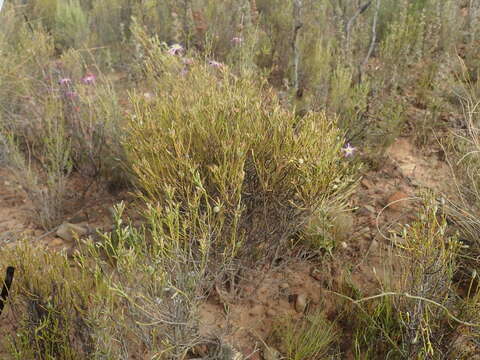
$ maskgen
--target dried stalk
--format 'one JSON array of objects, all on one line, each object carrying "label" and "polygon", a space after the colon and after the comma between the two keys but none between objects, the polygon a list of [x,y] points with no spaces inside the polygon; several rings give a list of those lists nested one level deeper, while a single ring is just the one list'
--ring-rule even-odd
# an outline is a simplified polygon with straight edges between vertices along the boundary
[{"label": "dried stalk", "polygon": [[302,4],[302,0],[293,0],[293,20],[294,18],[293,29],[292,45],[293,55],[293,87],[295,92],[297,96],[301,96],[299,89],[299,82],[298,78],[299,68],[299,62],[300,56],[298,46],[298,35],[299,31],[303,25],[301,17]]}]

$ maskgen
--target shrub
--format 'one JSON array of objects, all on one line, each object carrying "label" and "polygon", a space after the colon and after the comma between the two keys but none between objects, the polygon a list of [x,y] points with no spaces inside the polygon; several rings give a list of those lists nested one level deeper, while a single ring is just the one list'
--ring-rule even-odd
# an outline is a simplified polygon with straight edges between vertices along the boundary
[{"label": "shrub", "polygon": [[[107,309],[97,308],[103,325],[98,335],[97,349],[115,358],[121,357],[129,358],[140,351],[166,359],[182,359],[196,345],[204,341],[198,330],[198,307],[212,283],[210,278],[206,277],[206,266],[211,264],[208,258],[208,250],[210,246],[210,224],[194,212],[181,212],[177,204],[169,203],[165,208],[151,207],[145,210],[146,227],[136,228],[121,218],[126,206],[121,202],[115,209],[115,229],[110,233],[104,234],[98,243],[88,242],[81,258],[86,267],[96,269],[98,274],[113,274],[108,279],[110,305]],[[115,303],[123,307],[122,314],[111,317],[116,311]],[[200,246],[195,246],[194,235]]]},{"label": "shrub", "polygon": [[263,83],[247,78],[238,78],[226,68],[218,69],[197,62],[186,71],[182,71],[181,59],[167,55],[158,47],[150,42],[150,57],[145,61],[151,88],[158,89],[153,99],[147,101],[137,94],[132,97],[135,113],[129,123],[125,145],[129,167],[136,178],[136,183],[146,201],[162,204],[169,193],[182,209],[189,209],[192,201],[201,195],[198,212],[207,215],[214,214],[212,228],[221,227],[215,246],[229,254],[251,252],[255,247],[260,254],[272,254],[272,249],[283,246],[289,238],[302,227],[313,211],[331,202],[342,201],[352,184],[352,169],[342,157],[341,147],[343,143],[340,131],[322,113],[308,113],[302,118],[296,117],[294,113],[282,108],[276,95]]},{"label": "shrub", "polygon": [[7,261],[16,268],[16,275],[14,283],[8,305],[11,313],[16,318],[13,334],[4,334],[4,340],[10,340],[9,352],[13,359],[82,359],[91,358],[94,352],[95,342],[92,331],[95,319],[88,316],[93,306],[93,295],[99,289],[97,279],[90,277],[88,273],[72,266],[64,255],[42,251],[25,243],[17,245],[13,250],[2,250],[2,260]]},{"label": "shrub", "polygon": [[288,360],[331,359],[332,357],[328,356],[335,341],[337,333],[334,324],[330,323],[325,319],[323,314],[319,312],[315,312],[306,316],[306,318],[301,320],[286,319],[278,320],[274,329],[273,337],[280,343],[280,348]]},{"label": "shrub", "polygon": [[[472,318],[460,319],[452,313],[455,308],[456,298],[453,278],[456,270],[459,242],[445,234],[446,226],[445,216],[431,198],[426,197],[426,202],[416,222],[406,227],[402,235],[402,242],[398,244],[398,265],[397,274],[386,287],[383,293],[355,301],[361,310],[355,342],[358,358],[382,356],[396,356],[402,358],[439,358],[450,341],[450,336],[454,328],[470,321]],[[364,307],[362,302],[373,301]]]}]

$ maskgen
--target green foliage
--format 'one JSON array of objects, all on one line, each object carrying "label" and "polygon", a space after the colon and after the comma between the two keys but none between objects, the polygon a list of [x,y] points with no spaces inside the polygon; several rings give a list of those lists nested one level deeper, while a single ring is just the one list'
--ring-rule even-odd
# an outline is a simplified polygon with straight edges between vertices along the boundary
[{"label": "green foliage", "polygon": [[65,49],[71,47],[77,48],[81,47],[86,40],[89,32],[88,18],[81,6],[79,0],[66,0],[57,2],[55,21],[55,27],[53,33],[57,44],[61,49]]},{"label": "green foliage", "polygon": [[[125,219],[125,205],[117,205],[114,230],[82,245],[73,268],[63,256],[20,248],[16,254],[6,251],[4,256],[22,271],[13,305],[19,315],[17,336],[11,339],[11,355],[17,358],[127,358],[143,356],[170,359],[183,358],[202,339],[198,325],[198,309],[203,297],[237,271],[239,260],[266,260],[297,236],[313,249],[332,252],[339,240],[347,240],[342,214],[354,186],[358,162],[341,157],[345,138],[369,158],[379,157],[402,131],[408,118],[418,144],[429,145],[441,119],[464,116],[467,129],[460,129],[454,147],[460,151],[459,174],[470,183],[458,182],[463,202],[448,209],[465,240],[462,246],[446,234],[444,217],[432,202],[424,210],[419,221],[405,229],[399,259],[399,281],[384,288],[394,294],[373,298],[352,316],[354,349],[358,358],[436,358],[450,344],[462,345],[451,333],[463,333],[451,314],[478,323],[478,315],[478,184],[479,6],[476,1],[434,0],[375,0],[359,13],[359,2],[303,0],[296,16],[294,1],[232,0],[133,1],[129,0],[7,1],[0,16],[0,163],[12,170],[34,207],[34,222],[48,230],[63,221],[70,175],[75,172],[90,180],[102,179],[115,183],[135,182],[147,225],[139,226]],[[283,352],[290,360],[326,357],[337,333],[318,313],[300,321],[282,323],[276,332],[283,337]],[[461,278],[459,288],[467,287],[468,296],[460,300],[454,296],[454,275]],[[174,42],[182,46],[184,55],[170,55],[167,51]],[[467,334],[472,344],[479,340],[476,328]],[[88,73],[97,76],[89,84],[82,80]],[[458,54],[464,60],[459,68],[453,63]],[[130,100],[122,102],[126,88],[130,91]],[[455,357],[471,356],[455,350]]]},{"label": "green foliage", "polygon": [[223,229],[217,243],[222,248],[227,246],[229,254],[235,252],[239,242],[246,241],[246,250],[256,244],[279,246],[301,227],[313,211],[332,202],[343,201],[352,183],[352,170],[341,154],[342,139],[340,131],[321,113],[308,113],[302,118],[283,108],[272,91],[265,85],[247,77],[238,78],[224,68],[219,71],[196,62],[184,74],[180,61],[164,53],[158,45],[149,42],[150,58],[145,62],[151,88],[158,89],[153,99],[146,101],[141,96],[133,95],[135,115],[129,123],[126,147],[129,168],[133,171],[138,186],[147,201],[162,201],[169,192],[186,209],[198,193],[203,194],[199,211],[208,213],[213,210],[217,215],[214,223],[222,224]]},{"label": "green foliage", "polygon": [[329,355],[337,336],[335,325],[327,321],[322,313],[318,312],[306,316],[303,320],[284,319],[278,320],[274,329],[273,337],[280,343],[280,347],[286,359],[291,360],[330,359]]},{"label": "green foliage", "polygon": [[[145,348],[153,356],[168,359],[183,358],[190,349],[203,340],[198,331],[198,307],[206,291],[212,284],[212,279],[207,276],[207,266],[211,266],[216,262],[208,257],[208,251],[215,236],[215,229],[211,229],[211,219],[195,211],[181,211],[178,205],[170,201],[164,208],[151,206],[145,211],[146,227],[136,228],[130,223],[122,220],[122,215],[125,208],[124,204],[117,205],[115,212],[115,229],[110,234],[104,234],[99,242],[87,242],[82,258],[86,266],[97,268],[97,275],[106,273],[115,275],[108,278],[109,288],[109,296],[126,306],[120,318],[111,318],[108,313],[103,315],[104,326],[101,330],[101,339],[98,344],[98,349],[109,354],[115,358],[122,356],[128,357]],[[118,340],[126,345],[122,348],[118,347]],[[108,310],[115,312],[115,307]]]},{"label": "green foliage", "polygon": [[[400,266],[395,277],[383,292],[377,296],[356,301],[356,305],[360,307],[361,313],[358,319],[355,347],[358,359],[371,358],[378,359],[387,357],[417,359],[440,359],[446,346],[449,342],[449,335],[453,328],[460,325],[458,318],[454,318],[449,311],[456,301],[453,276],[457,268],[457,257],[459,253],[459,242],[445,234],[446,224],[444,216],[434,201],[427,196],[418,220],[411,225],[406,227],[402,235],[403,242],[396,245],[400,248],[398,254]],[[372,301],[366,305],[360,304],[365,301]],[[450,318],[450,326],[445,322]],[[470,317],[465,321],[475,320]]]},{"label": "green foliage", "polygon": [[71,265],[65,256],[42,251],[27,244],[20,244],[12,251],[2,251],[2,259],[16,267],[13,291],[16,296],[10,296],[8,306],[12,308],[12,312],[18,314],[18,319],[15,323],[15,333],[12,337],[6,334],[5,339],[10,341],[10,353],[14,359],[80,359],[91,358],[95,342],[92,331],[94,319],[89,317],[89,312],[92,307],[92,293],[100,294],[100,284],[85,272],[81,271]]}]

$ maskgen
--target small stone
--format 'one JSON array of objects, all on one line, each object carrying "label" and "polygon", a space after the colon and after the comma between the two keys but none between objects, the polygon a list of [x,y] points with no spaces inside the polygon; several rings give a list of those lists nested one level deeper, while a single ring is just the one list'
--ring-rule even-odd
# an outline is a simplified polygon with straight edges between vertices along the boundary
[{"label": "small stone", "polygon": [[208,354],[208,348],[206,344],[198,344],[200,345],[196,345],[193,350],[195,354],[200,356],[203,357],[207,356]]},{"label": "small stone", "polygon": [[56,248],[59,247],[64,246],[65,244],[64,240],[63,240],[60,238],[55,238],[48,242],[48,246]]},{"label": "small stone", "polygon": [[277,314],[275,310],[270,308],[270,309],[267,310],[266,313],[267,316],[272,317],[276,316],[276,314]]},{"label": "small stone", "polygon": [[368,212],[372,213],[376,213],[376,211],[374,207],[370,205],[365,205],[363,206]]},{"label": "small stone", "polygon": [[80,237],[86,235],[88,232],[88,228],[79,225],[68,223],[65,223],[61,224],[56,232],[56,235],[66,241],[72,242],[74,241],[76,236]]},{"label": "small stone", "polygon": [[296,311],[300,313],[304,313],[305,310],[307,305],[307,296],[304,294],[298,294],[295,303],[295,307]]},{"label": "small stone", "polygon": [[285,283],[281,283],[279,286],[280,289],[284,290],[289,288],[290,287],[288,283],[284,282]]},{"label": "small stone", "polygon": [[252,316],[259,315],[264,312],[262,311],[264,310],[262,305],[256,305],[251,308],[250,313]]},{"label": "small stone", "polygon": [[341,241],[341,246],[343,249],[347,249],[348,248],[348,244],[344,241],[342,243]]}]

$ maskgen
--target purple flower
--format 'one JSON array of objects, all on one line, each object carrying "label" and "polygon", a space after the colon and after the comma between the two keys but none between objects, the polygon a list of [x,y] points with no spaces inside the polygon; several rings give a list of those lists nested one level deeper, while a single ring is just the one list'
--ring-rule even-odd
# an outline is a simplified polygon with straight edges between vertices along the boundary
[{"label": "purple flower", "polygon": [[221,63],[213,60],[211,60],[207,63],[211,66],[215,68],[223,68],[224,66],[225,65]]},{"label": "purple flower", "polygon": [[232,43],[236,45],[238,45],[242,43],[243,42],[243,38],[239,37],[233,37],[231,40]]},{"label": "purple flower", "polygon": [[353,156],[356,150],[356,148],[350,145],[352,144],[348,143],[347,142],[346,146],[341,149],[344,154],[345,157],[349,157]]},{"label": "purple flower", "polygon": [[168,54],[173,55],[182,55],[184,51],[184,48],[179,44],[174,44],[167,50]]},{"label": "purple flower", "polygon": [[59,80],[59,84],[62,85],[67,86],[71,84],[71,79],[69,78],[62,78]]},{"label": "purple flower", "polygon": [[90,85],[95,83],[96,77],[95,75],[91,73],[87,73],[82,79],[82,82],[85,84]]}]

